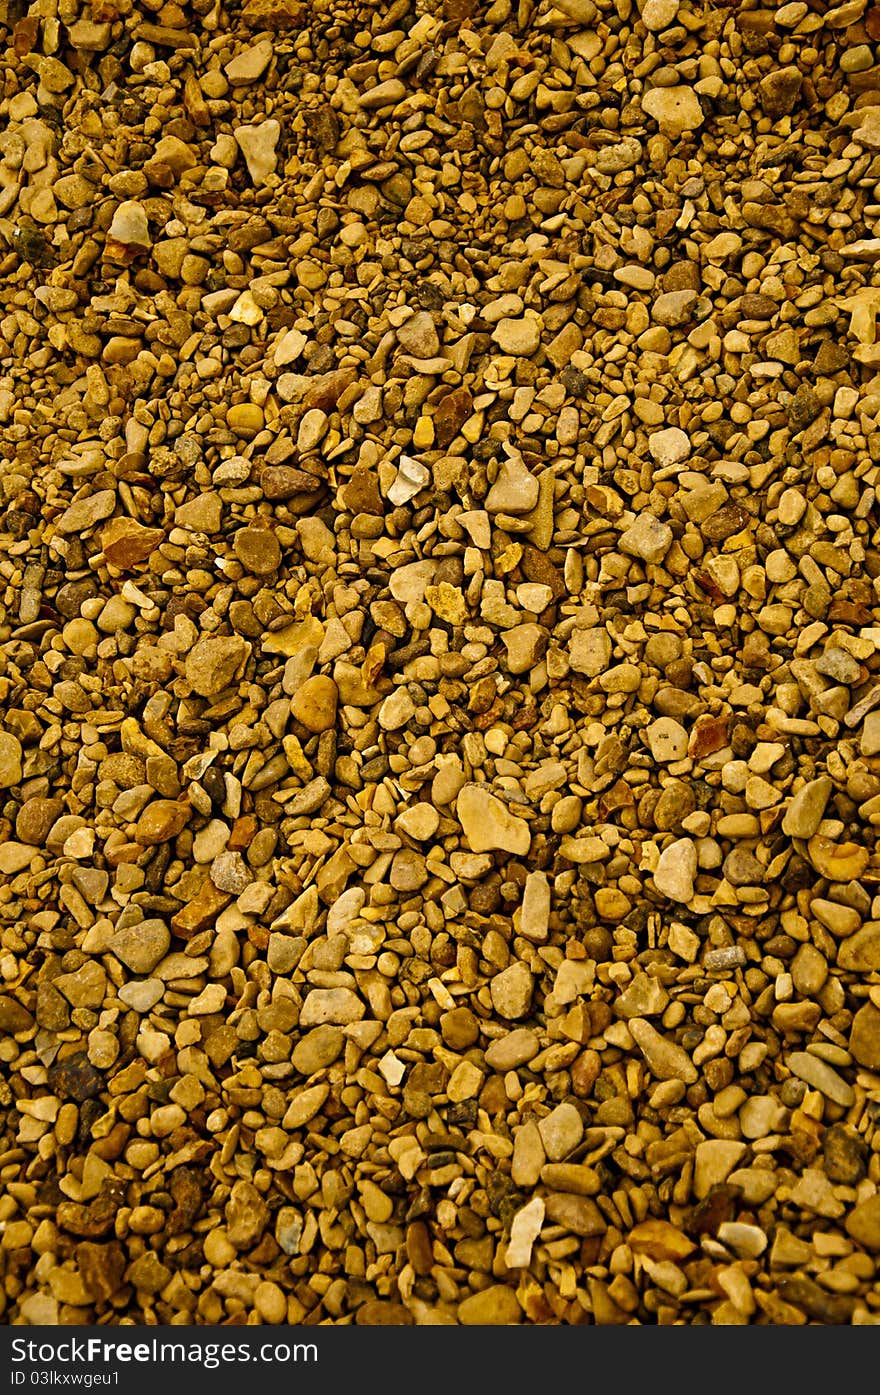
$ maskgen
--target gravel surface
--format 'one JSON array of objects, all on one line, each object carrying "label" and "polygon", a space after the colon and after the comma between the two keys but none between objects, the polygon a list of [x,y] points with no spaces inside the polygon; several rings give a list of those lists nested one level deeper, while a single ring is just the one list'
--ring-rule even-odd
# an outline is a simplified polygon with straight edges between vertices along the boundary
[{"label": "gravel surface", "polygon": [[874,1324],[880,1321],[880,471],[880,7],[801,0],[760,9],[754,0],[391,0],[190,0],[0,0],[0,1321],[15,1324]]}]

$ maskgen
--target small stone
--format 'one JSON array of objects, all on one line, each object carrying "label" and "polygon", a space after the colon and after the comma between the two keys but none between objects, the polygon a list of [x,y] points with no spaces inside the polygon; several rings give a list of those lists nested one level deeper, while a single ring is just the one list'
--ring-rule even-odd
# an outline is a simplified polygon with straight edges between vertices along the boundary
[{"label": "small stone", "polygon": [[[840,968],[848,972],[859,973],[869,973],[880,968],[880,922],[871,921],[841,941],[837,955],[837,963]],[[823,921],[827,922],[829,917],[823,914]]]},{"label": "small stone", "polygon": [[199,639],[187,657],[185,668],[185,678],[192,691],[204,697],[214,697],[230,686],[247,653],[247,646],[239,636],[225,637],[209,636]]},{"label": "small stone", "polygon": [[684,759],[688,753],[688,734],[678,722],[669,717],[660,717],[647,728],[645,735],[654,760],[662,764]]},{"label": "small stone", "polygon": [[544,1221],[545,1205],[542,1197],[536,1196],[516,1213],[511,1224],[510,1239],[504,1258],[508,1268],[524,1268],[530,1265],[534,1243],[540,1233]]},{"label": "small stone", "polygon": [[364,1017],[366,1009],[364,1004],[353,991],[347,988],[331,988],[327,989],[313,988],[307,994],[300,1015],[300,1027],[310,1027],[325,1024],[344,1025],[359,1021]]},{"label": "small stone", "polygon": [[552,1162],[562,1161],[578,1147],[583,1135],[583,1122],[577,1109],[572,1104],[562,1103],[537,1123],[546,1158]]},{"label": "small stone", "polygon": [[133,200],[126,200],[119,204],[114,212],[108,232],[108,237],[119,243],[144,251],[150,248],[152,244],[146,212],[141,204]]},{"label": "small stone", "polygon": [[522,1322],[524,1315],[513,1289],[504,1285],[495,1284],[470,1295],[459,1303],[457,1312],[459,1323],[465,1326],[515,1325]]},{"label": "small stone", "polygon": [[869,1198],[854,1208],[845,1219],[845,1227],[847,1232],[858,1244],[875,1253],[880,1251],[880,1194]]},{"label": "small stone", "polygon": [[738,1141],[719,1139],[711,1139],[696,1145],[693,1187],[694,1195],[699,1201],[708,1196],[712,1189],[723,1184],[741,1161],[746,1151],[746,1144]]},{"label": "small stone", "polygon": [[649,452],[657,465],[664,468],[678,464],[687,459],[691,451],[690,441],[685,432],[675,426],[651,434],[648,443]]},{"label": "small stone", "polygon": [[338,688],[333,679],[324,675],[315,675],[304,682],[291,699],[291,715],[305,726],[310,732],[319,733],[332,729],[335,724],[338,698]]},{"label": "small stone", "polygon": [[693,1083],[698,1077],[697,1070],[687,1053],[680,1047],[662,1035],[645,1019],[631,1018],[627,1024],[629,1031],[639,1048],[652,1072],[659,1080],[679,1079],[688,1084]]},{"label": "small stone", "polygon": [[264,39],[240,52],[236,57],[226,64],[224,70],[229,81],[234,85],[250,84],[256,81],[267,69],[272,59],[274,46],[271,40]]},{"label": "small stone", "polygon": [[498,1015],[506,1019],[515,1020],[527,1015],[531,1007],[534,984],[534,979],[526,965],[516,962],[490,980],[490,990],[493,1006]]},{"label": "small stone", "polygon": [[758,85],[758,97],[764,112],[775,120],[790,114],[797,102],[803,82],[803,74],[797,67],[787,66],[768,73]]},{"label": "small stone", "polygon": [[832,781],[825,776],[810,782],[797,791],[787,809],[782,822],[782,831],[789,836],[807,839],[814,837],[822,820],[833,786]]},{"label": "small stone", "polygon": [[487,512],[494,514],[502,512],[515,515],[527,513],[537,505],[539,491],[539,481],[531,473],[520,456],[514,454],[501,463],[497,477],[486,498],[485,505]]},{"label": "small stone", "polygon": [[406,86],[398,79],[390,79],[376,85],[367,92],[360,95],[359,102],[361,107],[366,110],[373,110],[390,105],[394,105],[402,101],[406,95]]},{"label": "small stone", "polygon": [[108,945],[109,950],[133,973],[149,975],[170,949],[171,935],[165,923],[158,918],[150,918],[115,932]]},{"label": "small stone", "polygon": [[519,933],[536,944],[547,940],[551,905],[551,892],[547,875],[541,871],[527,874],[520,914]]},{"label": "small stone", "polygon": [[539,1048],[538,1038],[530,1028],[517,1028],[494,1040],[487,1049],[485,1058],[488,1065],[494,1070],[501,1072],[514,1069],[520,1065],[525,1064],[537,1055]]},{"label": "small stone", "polygon": [[492,333],[492,338],[503,353],[521,357],[530,356],[538,351],[541,340],[542,320],[536,315],[531,315],[521,318],[504,318],[497,323]]},{"label": "small stone", "polygon": [[340,1026],[327,1023],[314,1028],[301,1036],[294,1048],[291,1058],[294,1068],[301,1074],[308,1077],[333,1064],[343,1051],[345,1040]]},{"label": "small stone", "polygon": [[235,139],[244,157],[253,184],[258,188],[266,186],[274,175],[277,162],[277,145],[281,130],[279,122],[274,119],[268,119],[255,126],[241,126],[234,129]]},{"label": "small stone", "polygon": [[697,129],[705,119],[696,93],[687,86],[653,87],[641,100],[644,112],[659,124],[662,131],[673,139]]},{"label": "small stone", "polygon": [[499,850],[522,856],[528,852],[531,840],[529,829],[525,821],[510,813],[506,806],[482,785],[468,784],[461,789],[456,802],[456,812],[471,849],[475,852]]},{"label": "small stone", "polygon": [[825,1061],[809,1052],[791,1052],[786,1059],[786,1063],[793,1074],[830,1099],[835,1103],[847,1109],[851,1106],[855,1098],[853,1088]]},{"label": "small stone", "polygon": [[858,1011],[853,1018],[849,1046],[849,1050],[859,1064],[872,1071],[880,1070],[880,1010],[871,1002],[867,1002]]},{"label": "small stone", "polygon": [[698,857],[696,847],[691,839],[683,838],[676,840],[661,852],[654,874],[654,885],[660,894],[680,903],[687,903],[692,900],[694,893],[694,882],[698,867]]},{"label": "small stone", "polygon": [[672,543],[673,537],[671,528],[650,513],[643,513],[619,537],[619,547],[626,555],[657,565],[662,562]]},{"label": "small stone", "polygon": [[432,359],[440,352],[440,340],[432,317],[427,311],[418,311],[397,328],[396,332],[399,343],[406,352],[419,359]]},{"label": "small stone", "polygon": [[667,29],[674,23],[679,11],[679,0],[645,0],[641,13],[642,21],[650,32],[658,32]]},{"label": "small stone", "polygon": [[22,747],[20,741],[10,732],[0,731],[0,787],[7,788],[16,785],[21,781],[23,772],[22,763]]},{"label": "small stone", "polygon": [[192,812],[187,804],[172,800],[156,800],[146,806],[135,827],[135,840],[144,846],[153,846],[166,842],[175,837],[186,826]]},{"label": "small stone", "polygon": [[238,531],[233,540],[233,548],[235,555],[248,572],[261,577],[273,576],[279,569],[282,557],[281,548],[275,533],[267,529],[255,528],[245,528]]}]

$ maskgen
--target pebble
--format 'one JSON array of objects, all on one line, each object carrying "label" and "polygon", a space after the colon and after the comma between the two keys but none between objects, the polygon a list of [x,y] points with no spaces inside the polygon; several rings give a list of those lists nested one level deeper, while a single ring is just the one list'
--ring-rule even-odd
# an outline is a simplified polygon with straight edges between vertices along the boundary
[{"label": "pebble", "polygon": [[694,895],[694,881],[698,868],[698,854],[694,842],[688,838],[682,838],[674,841],[661,852],[654,874],[654,885],[660,894],[672,900],[685,904],[691,901]]},{"label": "pebble", "polygon": [[523,855],[528,852],[531,841],[527,822],[510,812],[500,799],[482,786],[474,784],[466,784],[459,792],[456,802],[456,812],[469,845],[474,852],[484,852],[498,849],[513,854]]}]

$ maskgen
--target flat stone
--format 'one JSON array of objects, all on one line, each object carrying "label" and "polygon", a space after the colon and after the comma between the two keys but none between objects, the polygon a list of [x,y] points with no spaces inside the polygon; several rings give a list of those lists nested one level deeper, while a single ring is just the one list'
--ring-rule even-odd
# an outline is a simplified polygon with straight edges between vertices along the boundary
[{"label": "flat stone", "polygon": [[683,86],[653,87],[642,99],[642,107],[645,113],[658,123],[662,131],[674,139],[699,127],[705,119],[697,95],[690,87]]},{"label": "flat stone", "polygon": [[274,119],[268,119],[255,126],[241,126],[234,129],[235,139],[244,157],[253,184],[259,188],[267,185],[275,173],[277,162],[277,145],[281,130],[279,122]]},{"label": "flat stone", "polygon": [[627,555],[652,564],[660,564],[672,544],[673,536],[671,528],[651,513],[646,512],[639,515],[635,522],[621,533],[618,542],[621,551]]},{"label": "flat stone", "polygon": [[741,1161],[747,1150],[747,1144],[738,1141],[719,1139],[711,1139],[696,1145],[693,1187],[694,1196],[699,1200],[706,1198],[713,1187],[723,1184]]},{"label": "flat stone", "polygon": [[852,1087],[825,1061],[809,1052],[791,1052],[786,1059],[786,1063],[793,1074],[837,1104],[848,1109],[854,1101],[855,1095]]},{"label": "flat stone", "polygon": [[225,65],[224,70],[230,83],[234,85],[250,84],[256,81],[267,69],[272,59],[274,46],[271,40],[264,39],[242,51]]},{"label": "flat stone", "polygon": [[73,502],[58,519],[55,525],[58,531],[64,534],[78,534],[88,532],[99,522],[111,515],[116,505],[116,494],[114,490],[105,489],[97,491]]},{"label": "flat stone", "polygon": [[684,1049],[660,1034],[646,1019],[632,1018],[627,1022],[627,1027],[653,1074],[660,1080],[679,1079],[690,1085],[698,1079],[698,1072],[692,1060]]},{"label": "flat stone", "polygon": [[526,1016],[530,1010],[534,988],[533,976],[525,964],[517,962],[493,977],[490,982],[490,990],[493,1006],[500,1017],[513,1020]]},{"label": "flat stone", "polygon": [[663,764],[684,759],[688,753],[688,734],[681,724],[670,717],[660,717],[647,728],[645,736],[653,758],[657,762]]},{"label": "flat stone", "polygon": [[845,1227],[847,1232],[856,1242],[872,1252],[880,1252],[880,1194],[869,1198],[854,1208],[845,1219]]},{"label": "flat stone", "polygon": [[511,813],[501,801],[482,785],[466,784],[459,792],[456,803],[456,812],[471,849],[475,852],[500,850],[521,856],[528,853],[531,841],[528,823]]},{"label": "flat stone", "polygon": [[584,1125],[580,1115],[574,1105],[563,1102],[537,1123],[547,1160],[558,1163],[570,1155],[579,1145],[583,1136]]},{"label": "flat stone", "polygon": [[822,820],[833,786],[831,779],[824,776],[805,784],[793,797],[782,820],[782,830],[787,836],[805,839],[812,838],[816,833]]},{"label": "flat stone", "polygon": [[606,671],[610,664],[612,649],[611,637],[604,629],[598,628],[574,629],[571,637],[570,662],[573,670],[587,677],[596,677]]},{"label": "flat stone", "polygon": [[192,691],[203,697],[214,697],[229,687],[248,653],[245,641],[237,636],[224,637],[216,636],[207,636],[199,639],[187,657],[185,667],[185,679]]},{"label": "flat stone", "polygon": [[116,930],[107,947],[133,973],[148,975],[168,952],[171,942],[171,935],[166,923],[157,918],[149,918],[135,925]]},{"label": "flat stone", "polygon": [[539,493],[539,481],[529,470],[520,456],[515,453],[501,463],[496,479],[490,489],[485,501],[485,508],[490,514],[505,513],[516,515],[527,513],[537,505]]},{"label": "flat stone", "polygon": [[541,341],[542,322],[536,315],[531,315],[521,318],[504,318],[497,323],[492,333],[492,338],[503,353],[515,356],[529,356],[537,352]]},{"label": "flat stone", "polygon": [[398,342],[406,352],[419,359],[432,359],[440,352],[440,341],[432,316],[426,311],[418,311],[396,329]]},{"label": "flat stone", "polygon": [[680,428],[670,427],[654,433],[649,437],[648,448],[652,458],[659,467],[664,468],[681,463],[689,457],[691,449],[689,437]]},{"label": "flat stone", "polygon": [[519,931],[523,937],[537,943],[547,940],[551,905],[551,891],[548,879],[544,872],[532,872],[527,875],[520,914]]},{"label": "flat stone", "polygon": [[359,1021],[364,1017],[366,1010],[365,1005],[350,988],[331,988],[327,989],[313,988],[307,994],[301,1011],[299,1023],[300,1027],[309,1027],[327,1024],[344,1025]]},{"label": "flat stone", "polygon": [[505,1285],[496,1284],[470,1295],[459,1303],[457,1312],[460,1325],[469,1326],[515,1325],[522,1322],[524,1315],[516,1296],[514,1289]]},{"label": "flat stone", "polygon": [[508,1268],[523,1268],[530,1265],[534,1243],[540,1233],[544,1221],[545,1204],[541,1196],[535,1196],[516,1213],[511,1224],[510,1239],[504,1258]]},{"label": "flat stone", "polygon": [[146,211],[140,203],[134,200],[125,200],[115,209],[107,235],[119,243],[145,250],[149,248],[152,244]]},{"label": "flat stone", "polygon": [[517,1028],[492,1041],[486,1051],[485,1058],[488,1065],[495,1071],[506,1072],[533,1059],[539,1051],[539,1043],[536,1035],[530,1028]]},{"label": "flat stone", "polygon": [[244,568],[253,575],[264,577],[272,576],[279,570],[282,558],[281,548],[275,533],[267,529],[250,527],[239,530],[233,540],[233,551]]},{"label": "flat stone", "polygon": [[849,1049],[852,1055],[859,1064],[872,1071],[880,1070],[880,1011],[872,1002],[868,1002],[857,1011],[853,1019],[849,1044]]},{"label": "flat stone", "polygon": [[580,1196],[572,1193],[554,1192],[545,1197],[546,1220],[562,1227],[574,1234],[586,1238],[604,1234],[607,1224],[598,1206],[592,1198]]},{"label": "flat stone", "polygon": [[676,840],[661,852],[654,874],[654,885],[660,894],[680,903],[687,903],[692,900],[694,893],[694,881],[698,867],[698,857],[696,847],[691,839],[683,838]]}]

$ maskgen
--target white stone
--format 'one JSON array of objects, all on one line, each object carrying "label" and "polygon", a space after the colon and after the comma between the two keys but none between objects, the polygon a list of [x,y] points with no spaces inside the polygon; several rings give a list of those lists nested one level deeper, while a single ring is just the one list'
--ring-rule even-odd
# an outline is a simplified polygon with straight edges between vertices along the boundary
[{"label": "white stone", "polygon": [[645,734],[653,759],[659,763],[667,763],[685,759],[688,751],[688,734],[681,724],[669,717],[660,717],[648,726]]},{"label": "white stone", "polygon": [[645,113],[659,123],[663,132],[673,138],[696,129],[703,123],[704,117],[697,95],[691,88],[683,85],[670,87],[654,87],[642,98],[642,107]]},{"label": "white stone", "polygon": [[266,186],[275,172],[277,161],[277,153],[276,149],[281,130],[279,122],[273,118],[252,126],[235,127],[234,134],[237,143],[243,155],[253,184],[257,187]]},{"label": "white stone", "polygon": [[273,56],[274,46],[272,40],[264,39],[245,49],[225,65],[225,74],[233,86],[253,83],[260,77],[269,65]]},{"label": "white stone", "polygon": [[132,199],[121,202],[115,211],[108,232],[108,236],[125,245],[148,248],[152,245],[146,212],[140,204]]},{"label": "white stone", "polygon": [[698,857],[695,845],[688,837],[676,840],[661,852],[654,877],[656,891],[672,900],[683,903],[689,902],[694,896],[694,879],[697,873]]},{"label": "white stone", "polygon": [[398,473],[386,496],[394,506],[403,506],[421,492],[431,481],[431,471],[421,462],[402,454],[397,463]]},{"label": "white stone", "polygon": [[685,432],[677,427],[669,427],[655,433],[650,437],[648,444],[649,451],[655,463],[662,468],[677,464],[687,459],[690,453],[690,441]]},{"label": "white stone", "polygon": [[526,1267],[530,1264],[533,1245],[539,1234],[544,1221],[545,1209],[544,1200],[539,1196],[534,1196],[523,1208],[516,1213],[511,1224],[511,1237],[504,1257],[507,1268],[517,1268]]}]

